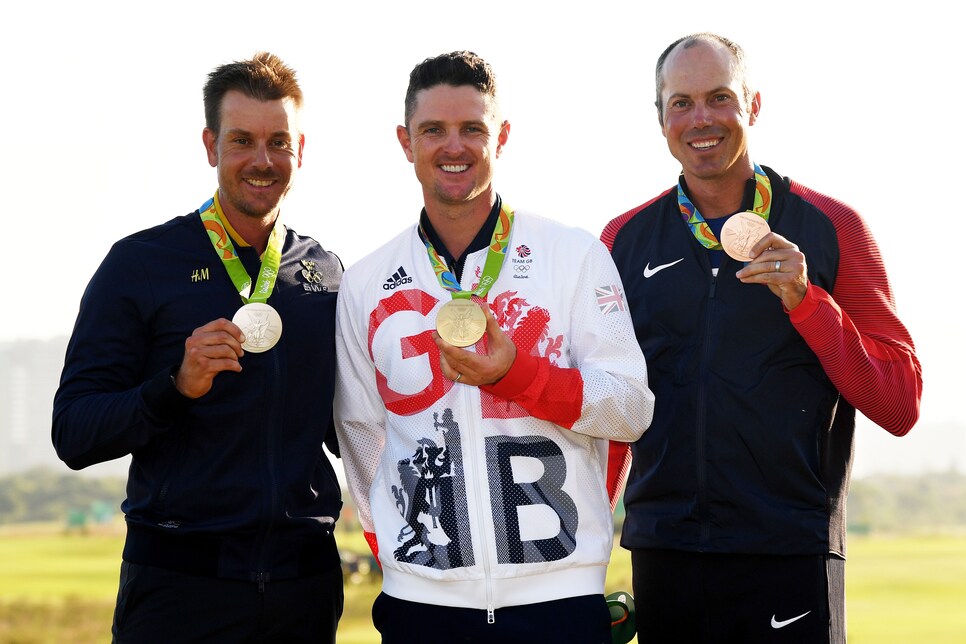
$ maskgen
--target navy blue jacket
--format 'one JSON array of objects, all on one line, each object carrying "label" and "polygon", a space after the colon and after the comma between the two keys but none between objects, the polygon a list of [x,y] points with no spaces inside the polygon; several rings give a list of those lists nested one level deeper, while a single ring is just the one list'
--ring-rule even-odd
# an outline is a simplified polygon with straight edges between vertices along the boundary
[{"label": "navy blue jacket", "polygon": [[[175,391],[171,376],[181,362],[187,337],[197,328],[217,318],[231,319],[242,302],[195,212],[117,241],[95,274],[83,295],[54,404],[52,439],[60,458],[74,469],[132,454],[124,511],[128,527],[125,560],[198,574],[244,579],[274,579],[295,577],[339,565],[331,533],[341,508],[341,491],[333,469],[322,449],[326,437],[337,452],[331,424],[334,383],[334,324],[337,293],[342,273],[341,261],[313,240],[287,229],[279,275],[268,302],[279,312],[284,328],[278,345],[263,353],[247,352],[241,359],[242,371],[217,374],[210,392],[193,402]],[[249,273],[256,276],[260,260],[253,248],[236,248]]]},{"label": "navy blue jacket", "polygon": [[767,286],[741,283],[734,275],[743,264],[723,254],[717,277],[712,274],[709,251],[699,244],[682,219],[674,189],[612,221],[602,235],[621,274],[639,342],[647,359],[649,384],[655,394],[655,414],[648,429],[633,447],[633,462],[624,497],[626,515],[621,542],[624,547],[749,554],[845,554],[845,508],[852,457],[856,407],[894,434],[904,434],[917,419],[921,375],[909,334],[898,320],[881,257],[862,219],[849,207],[767,170],[774,191],[769,227],[798,246],[806,257],[809,286],[805,300],[790,314]]}]

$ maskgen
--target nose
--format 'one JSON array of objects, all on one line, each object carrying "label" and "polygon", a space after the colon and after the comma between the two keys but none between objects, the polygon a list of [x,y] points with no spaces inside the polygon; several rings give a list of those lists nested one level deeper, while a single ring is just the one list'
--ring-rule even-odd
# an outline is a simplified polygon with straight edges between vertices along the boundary
[{"label": "nose", "polygon": [[693,119],[694,127],[698,128],[705,127],[712,124],[711,111],[709,107],[703,103],[697,102],[692,113]]},{"label": "nose", "polygon": [[450,154],[458,154],[462,152],[463,148],[463,142],[459,132],[449,132],[446,137],[443,147],[444,151]]},{"label": "nose", "polygon": [[272,159],[269,147],[266,143],[258,143],[254,149],[254,165],[260,168],[267,168],[272,166]]}]

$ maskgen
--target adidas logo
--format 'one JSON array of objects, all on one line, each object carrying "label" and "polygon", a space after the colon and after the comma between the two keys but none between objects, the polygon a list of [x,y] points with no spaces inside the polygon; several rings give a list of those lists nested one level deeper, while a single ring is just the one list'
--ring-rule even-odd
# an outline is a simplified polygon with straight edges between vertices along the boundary
[{"label": "adidas logo", "polygon": [[394,274],[385,281],[383,285],[383,290],[392,290],[404,284],[412,283],[412,279],[406,272],[401,265]]}]

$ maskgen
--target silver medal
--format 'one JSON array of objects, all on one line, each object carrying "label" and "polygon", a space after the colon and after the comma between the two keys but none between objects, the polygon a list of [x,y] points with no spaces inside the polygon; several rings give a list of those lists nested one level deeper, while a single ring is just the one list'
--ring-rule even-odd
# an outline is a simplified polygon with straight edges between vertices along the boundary
[{"label": "silver medal", "polygon": [[282,321],[275,309],[269,305],[262,303],[248,303],[241,307],[231,321],[240,327],[246,338],[242,346],[245,351],[259,353],[269,350],[275,346],[282,333]]}]

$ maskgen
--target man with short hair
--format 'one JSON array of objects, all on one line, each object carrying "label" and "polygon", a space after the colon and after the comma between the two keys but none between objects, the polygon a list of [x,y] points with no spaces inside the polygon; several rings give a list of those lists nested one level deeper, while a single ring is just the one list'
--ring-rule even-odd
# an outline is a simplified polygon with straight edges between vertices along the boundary
[{"label": "man with short hair", "polygon": [[845,509],[852,459],[856,410],[898,437],[908,432],[917,420],[923,379],[912,340],[898,316],[882,258],[865,221],[849,207],[755,163],[748,149],[749,130],[760,114],[761,94],[748,84],[744,51],[732,40],[703,32],[674,41],[659,58],[656,73],[658,119],[670,151],[683,167],[677,186],[610,222],[601,235],[620,270],[658,404],[650,429],[633,446],[633,465],[624,497],[626,512],[621,544],[631,551],[640,641],[651,642],[777,642],[811,644],[845,641],[844,568],[846,528]]},{"label": "man with short hair", "polygon": [[337,256],[283,225],[279,209],[302,162],[304,138],[299,122],[303,98],[294,71],[273,54],[261,53],[250,59],[222,65],[211,72],[204,89],[206,125],[202,135],[209,163],[217,169],[218,190],[195,211],[116,242],[93,277],[83,297],[54,404],[52,439],[60,457],[74,469],[132,454],[132,460],[124,509],[127,531],[113,629],[115,642],[333,642],[343,605],[341,563],[333,532],[341,507],[341,491],[322,444],[338,452],[330,426],[335,360],[334,335],[336,296],[343,268]]},{"label": "man with short hair", "polygon": [[336,328],[339,369],[335,409],[347,478],[368,540],[383,569],[383,591],[373,607],[373,620],[384,644],[411,643],[415,629],[424,644],[466,642],[609,644],[610,618],[602,590],[612,545],[613,522],[605,482],[609,440],[634,441],[646,427],[653,408],[643,357],[635,341],[617,273],[605,247],[591,235],[512,208],[493,188],[494,165],[508,140],[511,125],[500,116],[494,72],[479,56],[462,50],[424,60],[411,72],[404,125],[397,127],[397,137],[422,187],[424,207],[418,222],[345,272]]}]

